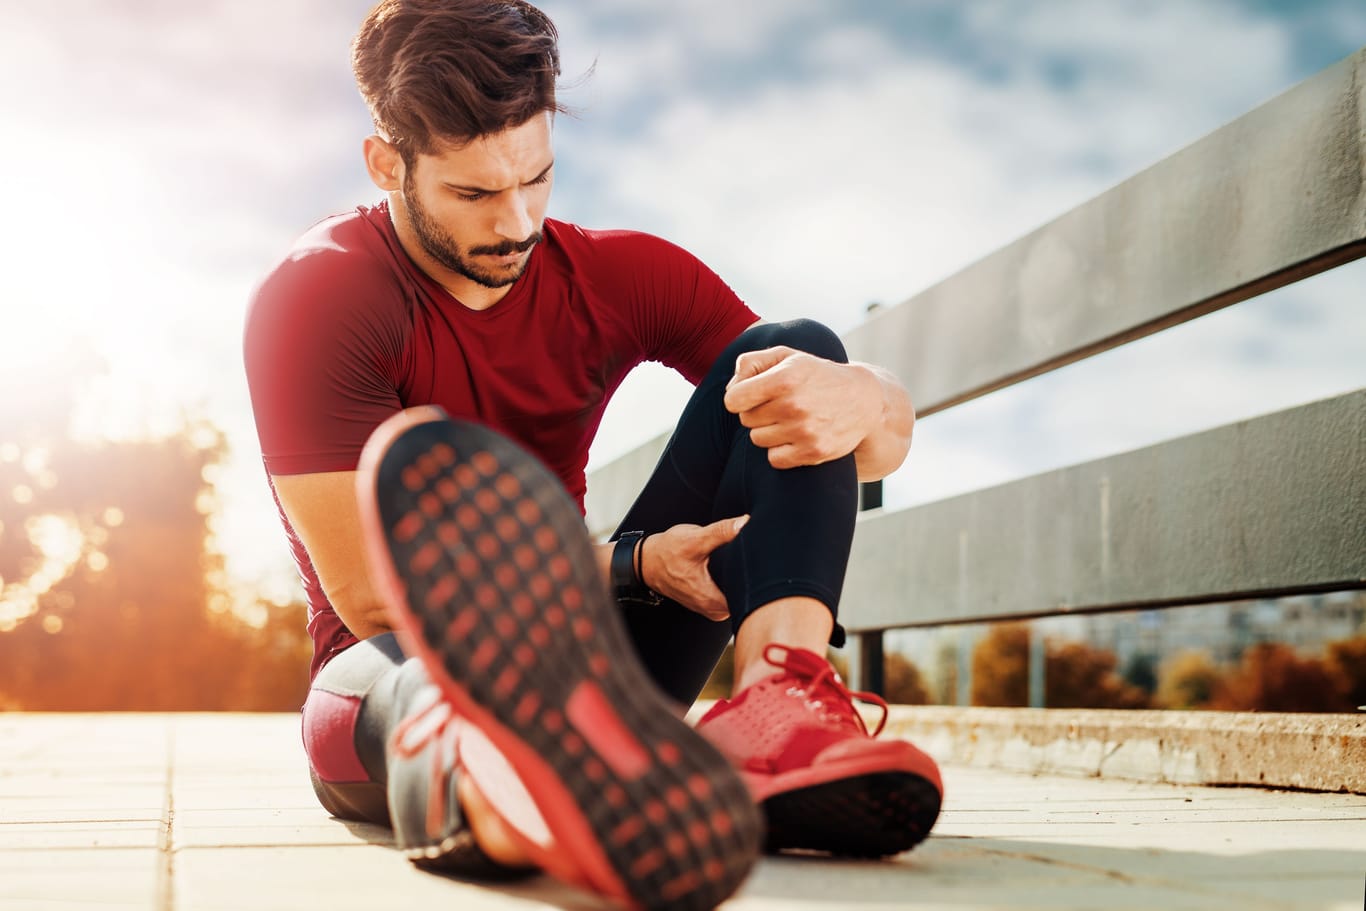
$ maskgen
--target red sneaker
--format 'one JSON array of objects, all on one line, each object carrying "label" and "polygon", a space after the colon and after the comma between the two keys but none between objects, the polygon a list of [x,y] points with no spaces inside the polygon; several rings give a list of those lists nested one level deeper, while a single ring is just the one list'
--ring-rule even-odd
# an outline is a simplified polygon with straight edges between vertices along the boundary
[{"label": "red sneaker", "polygon": [[[763,658],[782,671],[746,688],[732,700],[720,700],[700,721],[697,728],[734,761],[768,818],[767,850],[812,849],[848,856],[875,857],[891,855],[910,849],[926,837],[938,815],[942,799],[942,784],[936,762],[907,741],[874,739],[887,721],[887,703],[874,694],[849,692],[827,660],[809,651],[773,644],[766,647]],[[882,707],[883,720],[871,735],[853,704],[853,697]]]},{"label": "red sneaker", "polygon": [[[521,447],[483,426],[449,419],[437,408],[402,411],[375,430],[362,456],[358,487],[371,567],[406,653],[419,657],[458,724],[451,726],[440,712],[429,723],[414,721],[408,753],[435,736],[443,748],[431,773],[439,787],[455,765],[472,779],[527,853],[543,870],[635,908],[708,911],[738,889],[760,854],[763,820],[743,782],[725,757],[675,715],[638,660],[596,563],[582,515],[553,475]],[[439,832],[445,809],[438,801],[426,810]]]}]

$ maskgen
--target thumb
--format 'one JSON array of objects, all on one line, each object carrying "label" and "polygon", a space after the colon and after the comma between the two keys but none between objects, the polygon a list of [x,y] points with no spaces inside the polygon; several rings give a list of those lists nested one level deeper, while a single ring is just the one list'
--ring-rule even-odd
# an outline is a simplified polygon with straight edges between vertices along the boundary
[{"label": "thumb", "polygon": [[703,528],[704,540],[708,552],[734,539],[750,518],[747,514],[739,517],[720,520]]},{"label": "thumb", "polygon": [[727,388],[747,378],[758,375],[779,363],[791,353],[791,349],[783,345],[744,353],[737,357],[735,370],[734,374],[727,384]]}]

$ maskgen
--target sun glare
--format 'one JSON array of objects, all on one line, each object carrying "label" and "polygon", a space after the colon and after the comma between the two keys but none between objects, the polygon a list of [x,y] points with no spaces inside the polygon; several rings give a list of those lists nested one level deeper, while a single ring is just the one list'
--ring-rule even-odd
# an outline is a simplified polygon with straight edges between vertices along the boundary
[{"label": "sun glare", "polygon": [[[56,196],[51,181],[17,182],[7,188],[6,203],[25,217],[0,224],[0,245],[9,254],[0,276],[3,328],[0,332],[0,385],[8,396],[33,386],[32,377],[71,377],[80,382],[82,397],[99,396],[100,430],[136,430],[159,420],[145,411],[166,405],[145,391],[177,354],[157,331],[184,302],[163,260],[169,219],[149,167],[118,137],[102,150],[98,169],[64,149],[73,146],[64,136],[35,137],[53,158],[44,165],[61,178]],[[49,478],[28,462],[47,455],[36,450],[25,453],[25,466],[41,488]],[[0,461],[12,461],[17,455],[11,446],[0,446]],[[0,164],[9,156],[0,150]]]},{"label": "sun glare", "polygon": [[37,611],[39,600],[73,572],[84,551],[86,539],[74,517],[46,514],[29,518],[24,525],[25,535],[41,557],[38,567],[24,580],[0,588],[0,632],[9,632]]}]

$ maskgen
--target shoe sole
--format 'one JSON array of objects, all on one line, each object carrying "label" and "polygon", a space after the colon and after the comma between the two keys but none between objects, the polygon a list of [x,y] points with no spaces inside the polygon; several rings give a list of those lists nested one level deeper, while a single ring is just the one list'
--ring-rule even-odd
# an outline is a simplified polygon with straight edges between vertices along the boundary
[{"label": "shoe sole", "polygon": [[768,828],[765,850],[771,852],[796,849],[821,851],[844,857],[873,858],[890,856],[912,849],[927,837],[939,813],[943,796],[935,784],[920,775],[899,771],[855,775],[775,794],[762,802]]},{"label": "shoe sole", "polygon": [[523,847],[546,872],[641,909],[712,909],[741,885],[757,859],[763,838],[763,819],[739,776],[716,750],[677,717],[639,663],[600,574],[581,515],[554,476],[516,444],[480,425],[449,420],[438,408],[426,407],[405,411],[381,425],[363,451],[358,487],[372,568],[404,647],[420,657],[457,712],[482,732],[510,762],[551,834],[550,846],[527,839]]}]

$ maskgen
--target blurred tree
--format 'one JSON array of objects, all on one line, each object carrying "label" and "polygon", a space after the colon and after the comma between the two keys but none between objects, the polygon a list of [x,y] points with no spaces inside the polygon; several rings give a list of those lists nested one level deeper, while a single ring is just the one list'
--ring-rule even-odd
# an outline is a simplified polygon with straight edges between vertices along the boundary
[{"label": "blurred tree", "polygon": [[1348,706],[1354,707],[1366,705],[1366,635],[1359,635],[1352,638],[1332,643],[1327,647],[1325,662],[1330,673],[1336,677],[1345,695]]},{"label": "blurred tree", "polygon": [[264,626],[252,627],[229,610],[221,557],[209,548],[208,517],[215,504],[206,474],[224,452],[223,436],[208,424],[194,424],[170,438],[80,445],[65,441],[62,416],[38,409],[35,420],[5,431],[0,440],[0,698],[0,704],[32,710],[298,709],[305,691],[309,652],[301,605],[266,609]]},{"label": "blurred tree", "polygon": [[1203,709],[1209,706],[1222,675],[1206,650],[1189,650],[1180,652],[1162,663],[1158,673],[1158,684],[1154,697],[1155,704],[1161,708],[1174,709]]},{"label": "blurred tree", "polygon": [[[1113,653],[1079,642],[1050,642],[1046,649],[1045,672],[1045,705],[1054,708],[1139,708],[1148,706],[1148,699],[1143,691],[1121,679],[1115,671],[1117,660]],[[1030,627],[1023,623],[996,624],[979,642],[973,654],[972,700],[974,705],[1007,706],[1024,706],[1028,704],[1028,672]]]},{"label": "blurred tree", "polygon": [[1143,691],[1151,697],[1157,688],[1157,663],[1156,658],[1153,654],[1144,652],[1135,652],[1126,664],[1123,671],[1122,676],[1125,681]]},{"label": "blurred tree", "polygon": [[884,672],[885,676],[886,699],[889,703],[905,705],[921,705],[928,704],[932,701],[923,675],[917,665],[910,659],[898,652],[887,652],[885,656]]},{"label": "blurred tree", "polygon": [[978,642],[972,653],[971,702],[977,706],[998,706],[1019,707],[1028,706],[1029,626],[1023,623],[994,624]]},{"label": "blurred tree", "polygon": [[1349,704],[1343,682],[1328,669],[1323,660],[1299,657],[1290,646],[1280,643],[1259,643],[1247,649],[1237,670],[1221,680],[1215,691],[1211,706],[1216,709],[1238,711],[1311,712],[1330,712],[1353,711],[1356,706]]},{"label": "blurred tree", "polygon": [[1143,690],[1123,680],[1116,672],[1117,658],[1113,653],[1081,642],[1066,642],[1055,644],[1050,642],[1048,647],[1045,680],[1046,706],[1053,708],[1105,708],[1132,709],[1149,707],[1149,698]]}]

